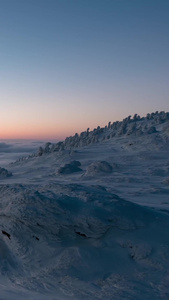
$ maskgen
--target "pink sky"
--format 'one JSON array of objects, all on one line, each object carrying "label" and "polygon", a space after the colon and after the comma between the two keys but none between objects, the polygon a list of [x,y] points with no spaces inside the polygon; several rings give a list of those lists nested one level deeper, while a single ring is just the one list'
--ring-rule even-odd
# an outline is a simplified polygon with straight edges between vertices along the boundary
[{"label": "pink sky", "polygon": [[77,132],[80,133],[88,128],[92,129],[98,126],[104,126],[110,121],[120,120],[136,113],[143,116],[154,111],[169,110],[169,61],[168,57],[169,39],[168,29],[169,25],[169,1],[158,1],[152,4],[152,0],[140,1],[131,1],[129,5],[127,0],[115,1],[93,1],[89,0],[81,1],[70,0],[54,1],[19,1],[10,0],[1,2],[0,17],[0,42],[1,46],[0,59],[0,139],[20,138],[35,139],[62,139]]}]

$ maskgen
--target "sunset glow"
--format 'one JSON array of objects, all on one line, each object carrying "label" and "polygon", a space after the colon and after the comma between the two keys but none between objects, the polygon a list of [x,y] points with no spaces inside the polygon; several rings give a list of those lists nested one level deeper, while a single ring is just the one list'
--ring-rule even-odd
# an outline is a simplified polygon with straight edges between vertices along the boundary
[{"label": "sunset glow", "polygon": [[1,45],[0,58],[0,77],[1,81],[0,96],[1,105],[0,128],[0,139],[9,138],[62,139],[77,132],[85,131],[88,126],[92,129],[99,125],[104,126],[110,121],[115,121],[137,113],[141,115],[158,110],[169,110],[169,62],[168,57],[169,37],[168,33],[169,23],[168,13],[169,9],[169,4],[168,0],[160,1],[133,1],[119,0],[112,1],[90,0],[80,1],[70,0],[56,1],[52,0],[46,1],[9,0],[0,2],[0,41]]}]

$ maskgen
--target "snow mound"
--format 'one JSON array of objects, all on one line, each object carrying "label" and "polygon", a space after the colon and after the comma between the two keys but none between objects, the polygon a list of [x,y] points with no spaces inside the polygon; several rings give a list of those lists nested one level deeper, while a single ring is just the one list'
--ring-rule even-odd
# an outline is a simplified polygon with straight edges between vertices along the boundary
[{"label": "snow mound", "polygon": [[13,176],[12,175],[12,173],[6,169],[1,167],[0,168],[0,178],[5,178]]},{"label": "snow mound", "polygon": [[[169,240],[168,233],[163,229],[169,226],[168,216],[123,200],[116,195],[96,187],[87,187],[75,184],[65,185],[49,183],[49,185],[41,186],[4,185],[0,187],[1,214],[0,223],[1,232],[0,243],[0,257],[1,263],[0,278],[6,278],[16,290],[23,289],[37,293],[32,299],[43,299],[38,294],[47,295],[45,299],[83,299],[95,300],[99,299],[118,300],[125,299],[126,293],[129,299],[137,299],[138,293],[146,285],[146,299],[165,299],[166,287],[163,288],[163,296],[161,292],[160,287],[168,273],[164,273],[164,268],[168,271],[169,263]],[[149,275],[156,270],[156,276]],[[14,299],[9,297],[6,299]]]},{"label": "snow mound", "polygon": [[69,174],[81,171],[83,170],[80,168],[78,168],[82,165],[81,164],[79,161],[75,161],[75,160],[69,163],[70,164],[65,164],[64,166],[59,168],[58,170],[58,174]]},{"label": "snow mound", "polygon": [[111,173],[113,169],[112,167],[108,162],[104,161],[97,161],[89,165],[86,171],[85,175],[95,176],[96,175],[109,174]]}]

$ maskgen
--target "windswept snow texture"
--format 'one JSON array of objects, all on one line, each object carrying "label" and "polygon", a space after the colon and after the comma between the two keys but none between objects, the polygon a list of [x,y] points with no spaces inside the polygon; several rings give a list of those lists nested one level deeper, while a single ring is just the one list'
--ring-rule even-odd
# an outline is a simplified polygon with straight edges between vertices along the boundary
[{"label": "windswept snow texture", "polygon": [[14,175],[10,177],[2,177],[0,181],[0,299],[59,300],[66,299],[79,300],[83,299],[96,300],[102,299],[113,300],[150,300],[169,299],[169,177],[169,113],[161,112],[155,112],[141,119],[137,114],[132,118],[128,117],[121,122],[109,123],[106,127],[84,132],[76,135],[56,144],[48,143],[44,147],[40,147],[36,154],[28,156],[3,167]]}]

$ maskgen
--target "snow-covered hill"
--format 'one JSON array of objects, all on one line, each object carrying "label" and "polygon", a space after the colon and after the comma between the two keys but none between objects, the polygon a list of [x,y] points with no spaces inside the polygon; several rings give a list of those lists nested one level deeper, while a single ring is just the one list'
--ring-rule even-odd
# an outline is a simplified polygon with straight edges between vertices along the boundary
[{"label": "snow-covered hill", "polygon": [[44,147],[40,147],[36,154],[21,159],[5,167],[1,173],[11,176],[0,176],[0,264],[0,299],[60,299],[72,299],[78,300],[85,299],[148,300],[169,299],[169,234],[168,230],[169,226],[169,113],[157,112],[142,118],[136,115],[132,118],[128,117],[121,122],[110,123],[104,128],[99,128],[78,134],[56,144],[47,143]]}]

